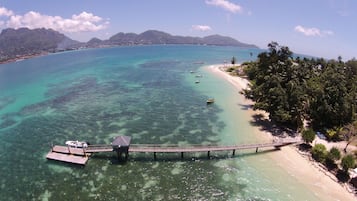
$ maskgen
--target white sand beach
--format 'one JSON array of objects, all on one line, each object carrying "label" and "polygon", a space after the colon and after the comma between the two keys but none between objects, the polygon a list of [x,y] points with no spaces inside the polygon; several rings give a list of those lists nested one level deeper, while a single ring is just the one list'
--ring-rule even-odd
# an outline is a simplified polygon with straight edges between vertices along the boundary
[{"label": "white sand beach", "polygon": [[[297,149],[296,147],[290,146],[281,148],[281,151],[273,152],[266,155],[276,162],[276,164],[287,172],[299,182],[306,186],[309,189],[321,200],[340,200],[342,201],[357,200],[357,197],[351,193],[345,185],[338,182],[335,176],[325,170],[317,163],[311,160]],[[222,71],[222,67],[227,67],[227,64],[220,64],[218,65],[212,65],[207,67],[209,71],[231,83],[239,91],[248,87],[249,81],[240,77],[232,76],[227,73]],[[260,135],[268,140],[273,140],[273,136],[269,132],[261,130],[257,128],[257,131]],[[256,111],[249,109],[248,113],[252,116],[255,114],[264,114],[267,118],[267,114],[263,111]],[[243,104],[252,104],[250,100],[245,99]]]}]

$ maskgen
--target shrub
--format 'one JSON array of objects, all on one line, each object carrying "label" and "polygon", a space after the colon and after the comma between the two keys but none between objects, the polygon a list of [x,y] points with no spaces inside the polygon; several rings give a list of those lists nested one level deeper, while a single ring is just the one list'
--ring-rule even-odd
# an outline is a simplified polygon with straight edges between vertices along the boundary
[{"label": "shrub", "polygon": [[335,162],[336,161],[340,159],[341,158],[341,154],[339,150],[335,147],[331,148],[327,155],[325,162],[326,167],[330,170],[334,170],[338,168],[338,167]]},{"label": "shrub", "polygon": [[312,142],[315,138],[316,134],[312,129],[306,129],[308,130],[304,130],[302,133],[302,137],[306,144],[308,144]]},{"label": "shrub", "polygon": [[332,129],[328,129],[326,133],[327,135],[328,140],[331,141],[340,141],[344,138],[341,138],[340,134],[341,132],[341,128],[336,128],[336,127]]},{"label": "shrub", "polygon": [[339,150],[340,149],[335,148],[337,147],[332,147],[329,152],[327,156],[330,160],[335,161],[339,160],[341,158],[341,154]]},{"label": "shrub", "polygon": [[236,69],[233,67],[228,68],[226,71],[228,72],[232,72]]},{"label": "shrub", "polygon": [[347,172],[349,168],[353,168],[355,165],[355,160],[353,156],[349,154],[345,156],[342,159],[341,164],[343,168],[344,171]]},{"label": "shrub", "polygon": [[316,144],[312,149],[312,156],[316,161],[320,162],[324,162],[327,156],[327,151],[325,145],[321,144]]}]

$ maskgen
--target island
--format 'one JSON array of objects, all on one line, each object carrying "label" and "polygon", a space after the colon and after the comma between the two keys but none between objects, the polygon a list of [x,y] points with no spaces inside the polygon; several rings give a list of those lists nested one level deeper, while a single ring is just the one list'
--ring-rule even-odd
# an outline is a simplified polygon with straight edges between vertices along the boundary
[{"label": "island", "polygon": [[119,32],[106,40],[102,40],[97,38],[93,38],[87,42],[80,42],[72,39],[59,32],[49,29],[42,28],[40,29],[33,29],[23,28],[15,29],[9,28],[2,30],[0,37],[0,63],[6,63],[51,53],[88,48],[95,48],[119,46],[144,45],[169,44],[209,45],[222,46],[232,46],[248,48],[259,48],[255,45],[240,42],[230,37],[217,35],[212,35],[204,37],[176,36],[161,31],[153,30],[149,30],[140,34]]}]

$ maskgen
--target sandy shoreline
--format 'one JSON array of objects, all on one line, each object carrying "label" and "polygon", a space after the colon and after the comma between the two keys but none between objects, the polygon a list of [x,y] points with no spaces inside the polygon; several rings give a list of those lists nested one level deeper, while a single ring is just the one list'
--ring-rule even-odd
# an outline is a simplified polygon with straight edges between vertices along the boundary
[{"label": "sandy shoreline", "polygon": [[[269,155],[276,163],[278,165],[298,181],[304,185],[314,193],[320,200],[342,200],[340,201],[356,200],[357,198],[354,194],[348,191],[344,184],[338,183],[336,177],[321,167],[316,162],[312,161],[306,156],[299,152],[297,148],[289,146],[282,148],[282,151],[274,152]],[[239,91],[248,87],[249,81],[240,77],[232,76],[227,73],[222,71],[219,67],[227,67],[227,64],[220,64],[216,65],[211,65],[207,67],[209,71],[224,79],[233,85]],[[267,140],[272,140],[273,138],[270,132],[258,130]],[[258,113],[267,115],[262,111],[255,111],[250,108],[249,112],[251,116]],[[243,104],[252,104],[250,100],[245,99]]]}]

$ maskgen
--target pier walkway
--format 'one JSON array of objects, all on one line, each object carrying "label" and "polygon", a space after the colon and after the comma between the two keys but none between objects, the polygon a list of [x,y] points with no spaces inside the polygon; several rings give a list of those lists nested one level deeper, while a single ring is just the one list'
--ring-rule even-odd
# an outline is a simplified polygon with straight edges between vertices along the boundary
[{"label": "pier walkway", "polygon": [[252,149],[256,149],[268,147],[273,147],[277,148],[293,144],[300,142],[301,141],[294,140],[292,141],[277,142],[267,143],[252,144],[232,145],[226,145],[228,146],[220,145],[222,146],[216,145],[218,146],[212,145],[189,145],[185,146],[167,145],[144,144],[132,144],[129,149],[129,152],[139,152],[152,153],[156,152],[159,153],[168,153],[193,152],[197,152],[220,151],[230,151],[237,150]]},{"label": "pier walkway", "polygon": [[111,145],[90,145],[85,148],[74,148],[66,146],[62,146],[56,145],[52,147],[51,151],[47,154],[46,158],[48,159],[72,163],[76,164],[85,165],[92,153],[111,152],[115,151],[118,155],[118,159],[120,159],[122,154],[125,153],[125,159],[127,159],[130,152],[153,153],[156,160],[156,153],[181,153],[181,158],[184,158],[184,153],[201,152],[207,152],[208,158],[210,157],[210,153],[214,151],[232,151],[232,155],[234,156],[236,150],[241,150],[254,149],[257,153],[259,148],[279,148],[285,146],[302,142],[303,141],[294,139],[290,140],[277,141],[269,143],[246,144],[238,145],[229,145],[225,146],[221,145],[187,145],[183,146],[173,145],[145,144],[130,144],[130,137],[124,136],[118,136]]}]

